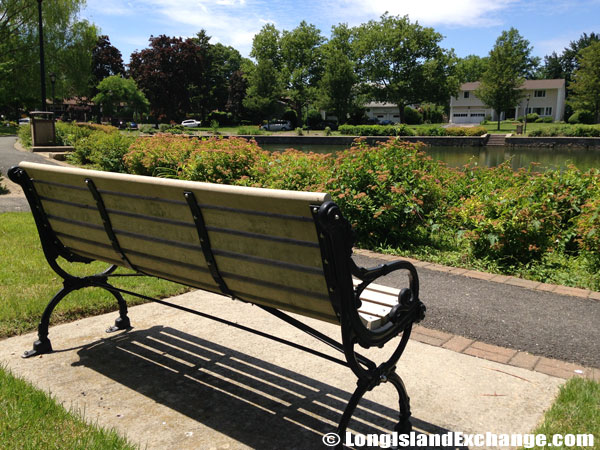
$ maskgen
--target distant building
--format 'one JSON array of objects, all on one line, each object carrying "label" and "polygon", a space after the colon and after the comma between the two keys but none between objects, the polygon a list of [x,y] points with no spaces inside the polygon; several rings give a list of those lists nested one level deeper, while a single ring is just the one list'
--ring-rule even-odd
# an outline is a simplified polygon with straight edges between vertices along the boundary
[{"label": "distant building", "polygon": [[371,102],[364,105],[365,111],[368,118],[376,122],[389,121],[396,123],[400,121],[400,118],[398,106],[396,104],[384,102]]},{"label": "distant building", "polygon": [[[526,80],[521,89],[525,90],[523,99],[512,109],[501,114],[501,120],[518,118],[530,113],[536,113],[541,117],[551,117],[555,122],[563,119],[565,104],[565,79],[550,79],[548,80]],[[490,108],[486,108],[481,100],[473,92],[480,86],[480,82],[470,82],[462,84],[457,97],[450,98],[450,122],[456,124],[479,123],[489,116],[493,120],[498,120],[496,112]]]}]

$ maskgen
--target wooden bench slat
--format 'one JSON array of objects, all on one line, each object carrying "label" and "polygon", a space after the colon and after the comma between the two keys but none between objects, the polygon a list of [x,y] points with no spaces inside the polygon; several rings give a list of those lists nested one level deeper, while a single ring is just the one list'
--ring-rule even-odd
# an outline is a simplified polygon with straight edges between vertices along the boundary
[{"label": "wooden bench slat", "polygon": [[93,178],[99,190],[104,190],[129,193],[149,197],[154,196],[160,198],[181,201],[180,192],[184,190],[194,191],[199,202],[212,205],[277,213],[281,212],[281,200],[286,201],[286,214],[294,214],[310,218],[310,212],[305,210],[305,205],[312,203],[319,204],[331,199],[328,194],[320,193],[287,191],[272,189],[263,189],[248,187],[236,187],[232,186],[139,176],[56,166],[47,167],[41,172],[35,163],[23,162],[19,164],[31,177],[75,186],[85,186],[85,178]]}]

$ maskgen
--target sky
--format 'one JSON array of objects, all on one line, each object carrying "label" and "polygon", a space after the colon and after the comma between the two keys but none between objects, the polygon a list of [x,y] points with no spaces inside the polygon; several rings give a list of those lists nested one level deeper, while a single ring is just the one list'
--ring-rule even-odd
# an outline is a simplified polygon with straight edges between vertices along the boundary
[{"label": "sky", "polygon": [[205,29],[213,44],[217,42],[234,47],[245,57],[249,57],[253,36],[267,23],[273,23],[278,30],[292,30],[303,20],[316,26],[327,39],[332,26],[343,23],[353,26],[377,19],[386,11],[393,15],[408,15],[411,21],[433,28],[444,36],[441,47],[454,50],[458,57],[470,55],[486,56],[503,30],[513,27],[533,46],[532,55],[542,57],[556,51],[559,55],[570,42],[578,39],[584,33],[600,33],[600,0],[337,0],[270,0],[87,0],[87,5],[80,16],[98,25],[102,34],[108,35],[112,44],[120,50],[126,64],[132,52],[147,48],[149,36],[163,34],[180,37],[192,37],[201,29]]}]

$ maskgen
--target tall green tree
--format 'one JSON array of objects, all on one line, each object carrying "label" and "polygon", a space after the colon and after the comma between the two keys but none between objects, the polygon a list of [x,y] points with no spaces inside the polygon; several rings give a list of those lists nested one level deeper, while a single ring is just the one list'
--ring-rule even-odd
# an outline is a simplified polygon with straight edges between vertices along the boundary
[{"label": "tall green tree", "polygon": [[[34,0],[2,0],[0,7],[0,110],[13,117],[22,109],[39,108],[40,83],[38,20],[38,2]],[[56,97],[77,96],[87,96],[89,92],[89,83],[91,64],[91,52],[97,36],[97,29],[93,24],[77,19],[83,0],[62,0],[56,2],[42,3],[46,68],[46,77],[53,71],[57,76]],[[50,87],[50,82],[48,78],[45,83]]]},{"label": "tall green tree", "polygon": [[407,105],[424,102],[447,103],[450,96],[456,94],[459,81],[455,73],[455,57],[452,51],[445,50],[439,45],[443,37],[431,28],[421,26],[417,23],[411,23],[408,17],[392,16],[385,14],[377,21],[370,21],[354,29],[353,47],[357,60],[358,74],[369,89],[372,99],[397,104],[401,121],[404,121],[404,109]]},{"label": "tall green tree", "polygon": [[275,65],[271,59],[264,58],[259,60],[256,66],[252,69],[248,71],[248,86],[245,97],[243,100],[243,106],[250,111],[255,120],[270,119],[276,110],[278,102],[282,96],[283,92],[283,88],[280,77],[275,69]]},{"label": "tall green tree", "polygon": [[526,75],[534,69],[536,59],[531,57],[531,48],[528,41],[523,38],[516,29],[512,28],[508,31],[503,31],[497,39],[494,47],[489,53],[487,70],[482,75],[480,87],[475,91],[475,95],[488,107],[492,108],[496,111],[498,118],[498,130],[500,129],[501,113],[506,112],[515,107],[523,97],[523,92],[520,88],[525,80]]},{"label": "tall green tree", "polygon": [[487,70],[488,58],[475,55],[470,55],[458,59],[456,65],[456,73],[461,83],[481,81],[480,80],[483,74]]},{"label": "tall green tree", "polygon": [[574,109],[588,111],[593,114],[595,123],[600,123],[600,42],[596,41],[579,52],[578,63],[578,69],[574,71],[571,87],[572,92],[570,103]]},{"label": "tall green tree", "polygon": [[101,106],[103,111],[103,115],[112,117],[117,116],[121,113],[127,114],[131,113],[133,117],[149,111],[149,102],[145,95],[137,86],[134,80],[130,78],[124,78],[120,75],[112,75],[103,79],[97,87],[98,94],[92,99],[94,103]]},{"label": "tall green tree", "polygon": [[283,32],[280,43],[283,68],[283,79],[286,91],[286,96],[289,100],[292,108],[296,111],[298,119],[302,117],[302,109],[315,101],[317,96],[318,87],[323,71],[323,59],[321,46],[325,39],[314,25],[302,21],[294,30]]},{"label": "tall green tree", "polygon": [[323,74],[320,81],[320,96],[319,106],[325,110],[333,113],[337,118],[339,123],[344,123],[347,117],[356,106],[358,90],[357,88],[358,78],[352,52],[351,40],[352,36],[351,30],[344,24],[332,27],[332,34],[330,40],[322,46],[323,62]]}]

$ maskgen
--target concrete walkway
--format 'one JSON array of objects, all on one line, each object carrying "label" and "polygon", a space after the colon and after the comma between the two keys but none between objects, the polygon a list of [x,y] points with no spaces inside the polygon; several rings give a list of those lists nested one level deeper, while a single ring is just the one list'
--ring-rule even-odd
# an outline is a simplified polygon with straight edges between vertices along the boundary
[{"label": "concrete walkway", "polygon": [[[49,334],[56,352],[27,360],[20,359],[20,354],[31,346],[35,334],[11,338],[0,342],[0,360],[17,375],[48,391],[67,407],[84,411],[87,419],[107,427],[113,427],[143,448],[156,449],[314,449],[323,448],[321,435],[334,431],[344,406],[356,385],[356,379],[348,368],[230,326],[156,304],[146,304],[129,309],[134,330],[106,336],[103,330],[115,320],[115,313],[52,327]],[[545,409],[550,406],[563,380],[540,373],[504,365],[411,340],[396,369],[404,381],[411,399],[414,426],[418,431],[440,434],[450,431],[469,433],[529,433],[538,424]],[[258,308],[213,294],[194,292],[174,298],[176,303],[291,340],[297,343],[331,354],[327,347]],[[397,397],[391,385],[380,385],[359,405],[358,420],[351,421],[351,428],[358,433],[390,433],[397,418]],[[339,327],[308,319],[310,324],[339,340]],[[393,349],[389,345],[375,353],[376,357]]]}]

